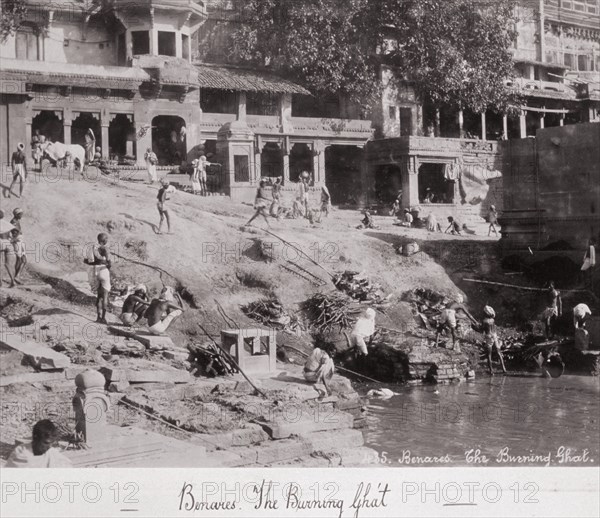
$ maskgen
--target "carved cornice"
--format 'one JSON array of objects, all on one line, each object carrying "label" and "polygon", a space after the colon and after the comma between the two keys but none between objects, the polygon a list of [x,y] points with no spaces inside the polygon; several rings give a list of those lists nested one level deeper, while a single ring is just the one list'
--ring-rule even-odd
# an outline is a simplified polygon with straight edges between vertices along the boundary
[{"label": "carved cornice", "polygon": [[600,42],[600,30],[597,30],[589,28],[577,27],[569,25],[566,25],[554,22],[546,21],[544,24],[544,30],[546,34],[551,34],[558,37],[561,36],[565,36],[577,39]]}]

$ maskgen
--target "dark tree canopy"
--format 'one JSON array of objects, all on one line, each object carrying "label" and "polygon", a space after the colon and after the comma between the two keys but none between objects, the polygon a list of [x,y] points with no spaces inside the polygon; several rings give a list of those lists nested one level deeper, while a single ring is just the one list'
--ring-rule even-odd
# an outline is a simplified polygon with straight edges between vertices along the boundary
[{"label": "dark tree canopy", "polygon": [[23,0],[1,0],[0,27],[0,43],[4,42],[11,35],[15,33],[22,20],[26,13],[26,7]]},{"label": "dark tree canopy", "polygon": [[512,74],[512,56],[510,51],[514,38],[514,0],[250,0],[244,3],[241,27],[235,32],[232,56],[249,64],[268,67],[305,86],[315,94],[340,92],[366,105],[380,88],[379,70],[382,62],[393,66],[400,77],[411,81],[421,100],[438,106],[445,105],[458,106],[478,111],[488,108],[504,111],[515,101],[505,82]]},{"label": "dark tree canopy", "polygon": [[506,80],[512,77],[513,65],[511,49],[515,36],[514,0],[377,0],[379,12],[387,19],[388,29],[381,32],[382,36],[387,34],[392,42],[385,60],[395,66],[402,77],[412,80],[418,95],[423,100],[436,106],[447,105],[468,108],[478,113],[488,108],[504,111],[515,101],[513,93],[505,86]]},{"label": "dark tree canopy", "polygon": [[369,19],[370,10],[368,0],[249,0],[243,7],[243,22],[234,36],[233,55],[244,62],[260,66],[267,66],[304,85],[316,95],[326,93],[344,93],[357,102],[371,97],[377,88],[376,75],[377,70],[369,52],[376,44],[375,20]]}]

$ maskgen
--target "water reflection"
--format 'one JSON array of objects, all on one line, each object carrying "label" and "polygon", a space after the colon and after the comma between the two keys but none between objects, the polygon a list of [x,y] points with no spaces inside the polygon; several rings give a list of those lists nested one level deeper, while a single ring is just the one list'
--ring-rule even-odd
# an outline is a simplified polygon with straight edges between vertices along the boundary
[{"label": "water reflection", "polygon": [[[398,458],[405,458],[405,465],[410,458],[448,455],[451,465],[468,465],[465,452],[478,450],[489,459],[488,466],[513,466],[517,465],[544,466],[549,455],[549,465],[600,465],[600,430],[598,422],[600,411],[600,382],[598,378],[578,376],[565,376],[555,379],[545,379],[538,377],[497,377],[459,384],[393,389],[401,394],[386,400],[371,399],[369,403],[369,430],[365,433],[367,445],[381,452],[387,452],[387,458],[392,459],[390,466],[399,466]],[[497,455],[504,448],[508,448],[501,464],[496,462]]]}]

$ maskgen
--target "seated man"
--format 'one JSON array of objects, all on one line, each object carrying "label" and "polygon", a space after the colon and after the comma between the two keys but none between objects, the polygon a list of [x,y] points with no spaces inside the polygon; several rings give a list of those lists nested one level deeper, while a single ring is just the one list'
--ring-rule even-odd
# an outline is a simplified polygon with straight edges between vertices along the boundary
[{"label": "seated man", "polygon": [[356,227],[358,229],[379,229],[379,227],[375,225],[374,220],[369,210],[365,210],[363,213],[364,217],[361,221],[361,224]]},{"label": "seated man", "polygon": [[6,467],[23,468],[65,468],[72,467],[71,461],[57,449],[53,447],[58,438],[58,430],[52,421],[48,420],[41,420],[36,423],[33,428],[32,439],[31,443],[19,445],[13,451],[7,460]]},{"label": "seated man", "polygon": [[413,225],[414,219],[409,209],[404,209],[404,214],[401,225],[405,227],[412,227]]},{"label": "seated man", "polygon": [[146,285],[141,284],[136,286],[133,293],[127,297],[123,305],[120,317],[121,321],[127,326],[132,326],[135,324],[145,315],[146,309],[150,304],[148,301],[147,290]]},{"label": "seated man", "polygon": [[332,393],[329,387],[329,382],[332,378],[334,371],[334,365],[332,357],[333,351],[319,348],[315,348],[307,360],[304,367],[304,376],[307,381],[316,384],[322,382],[328,395]]},{"label": "seated man", "polygon": [[173,289],[169,287],[164,287],[158,299],[153,299],[145,313],[148,323],[149,330],[152,334],[157,335],[164,334],[171,323],[183,313],[183,308],[174,304],[175,298],[173,293]]}]

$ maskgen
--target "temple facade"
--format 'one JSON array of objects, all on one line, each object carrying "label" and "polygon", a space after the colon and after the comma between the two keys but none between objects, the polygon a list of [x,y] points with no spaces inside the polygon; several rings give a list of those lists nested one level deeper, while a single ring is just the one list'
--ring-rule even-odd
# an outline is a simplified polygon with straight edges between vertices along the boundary
[{"label": "temple facade", "polygon": [[5,164],[20,141],[29,148],[33,136],[38,132],[49,140],[84,145],[86,134],[91,128],[103,158],[143,165],[145,150],[153,147],[163,165],[184,163],[189,143],[198,141],[200,115],[198,74],[191,63],[191,37],[206,18],[206,9],[202,1],[143,0],[133,3],[123,0],[110,0],[94,2],[27,0],[28,10],[27,17],[14,36],[8,38],[0,48],[2,69],[0,123],[11,130],[1,134],[0,158]]}]

